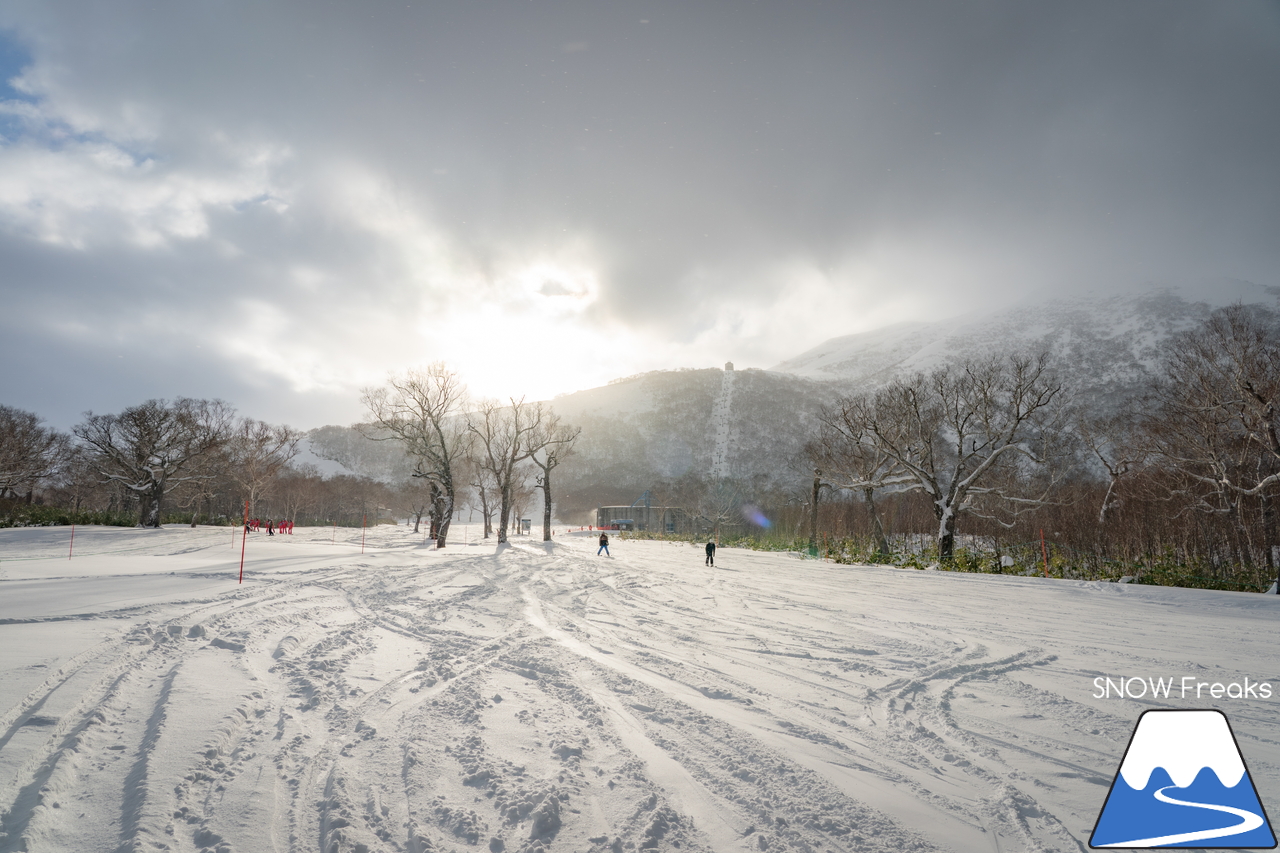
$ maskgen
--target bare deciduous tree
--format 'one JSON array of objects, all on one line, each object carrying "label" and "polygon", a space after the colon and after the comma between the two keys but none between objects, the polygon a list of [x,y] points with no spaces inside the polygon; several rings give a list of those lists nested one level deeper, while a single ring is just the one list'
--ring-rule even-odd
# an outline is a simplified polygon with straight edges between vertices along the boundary
[{"label": "bare deciduous tree", "polygon": [[530,468],[522,465],[517,467],[511,486],[511,506],[510,513],[512,521],[512,526],[517,534],[523,534],[524,509],[533,502],[537,488],[529,482],[528,478],[531,472]]},{"label": "bare deciduous tree", "polygon": [[41,425],[39,417],[33,413],[0,404],[0,498],[10,493],[17,496],[24,491],[30,493],[37,483],[53,474],[68,454],[69,438],[64,434]]},{"label": "bare deciduous tree", "polygon": [[279,473],[275,492],[276,498],[280,503],[285,518],[292,520],[309,513],[320,505],[324,481],[318,468],[314,464],[307,463],[296,467],[289,465]]},{"label": "bare deciduous tree", "polygon": [[863,401],[861,412],[867,442],[911,478],[910,488],[921,489],[929,496],[937,523],[938,557],[948,561],[954,556],[957,516],[969,512],[999,519],[1044,504],[1048,488],[1028,495],[1022,466],[1045,464],[1044,443],[1055,431],[1050,419],[1062,394],[1062,386],[1049,375],[1046,355],[965,362],[893,382]]},{"label": "bare deciduous tree", "polygon": [[710,534],[718,543],[723,525],[740,520],[745,491],[742,482],[729,478],[716,478],[704,480],[700,479],[690,482],[687,494],[696,517],[704,520],[708,526]]},{"label": "bare deciduous tree", "polygon": [[225,402],[179,398],[171,403],[164,400],[152,400],[124,410],[119,415],[98,415],[86,413],[85,420],[73,429],[74,435],[94,450],[99,472],[109,480],[120,484],[139,497],[139,527],[156,528],[160,526],[163,497],[175,486],[190,479],[208,475],[191,470],[198,459],[222,446],[230,431],[234,410]]},{"label": "bare deciduous tree", "polygon": [[[873,523],[876,553],[886,554],[889,550],[882,522],[875,501],[876,492],[888,488],[912,487],[917,481],[889,452],[877,443],[871,427],[872,407],[870,399],[865,397],[845,397],[833,407],[820,410],[818,437],[805,446],[810,460],[830,481],[833,488],[860,492]],[[818,495],[821,485],[817,484],[814,489],[812,510],[816,516]]]},{"label": "bare deciduous tree", "polygon": [[190,509],[192,514],[190,526],[194,528],[198,525],[202,507],[212,507],[220,493],[234,492],[242,507],[243,496],[239,489],[239,483],[231,476],[229,460],[225,447],[200,456],[188,467],[186,479],[172,491],[174,504],[181,509]]},{"label": "bare deciduous tree", "polygon": [[1241,498],[1254,497],[1261,502],[1265,556],[1269,567],[1275,569],[1274,550],[1276,539],[1273,504],[1280,487],[1280,315],[1258,306],[1237,305],[1215,310],[1203,325],[1173,338],[1166,347],[1152,397],[1141,424],[1152,451],[1168,476],[1170,492],[1200,511],[1228,515],[1237,533],[1236,549],[1243,561],[1249,558],[1241,509]]},{"label": "bare deciduous tree", "polygon": [[302,433],[285,425],[273,425],[250,418],[242,418],[233,427],[224,448],[228,474],[244,491],[244,496],[248,501],[248,512],[251,517],[257,514],[257,502],[267,495],[281,472],[297,454]]},{"label": "bare deciduous tree", "polygon": [[493,400],[482,402],[476,411],[469,416],[469,427],[477,440],[476,457],[479,463],[492,477],[500,500],[498,532],[498,544],[506,543],[518,464],[531,456],[530,438],[545,416],[545,410],[541,403],[526,403],[524,399],[509,398],[509,406]]},{"label": "bare deciduous tree", "polygon": [[543,492],[544,503],[543,520],[543,541],[551,541],[552,489],[551,472],[571,453],[581,433],[581,428],[562,423],[554,412],[547,412],[542,421],[530,436],[529,443],[532,450],[531,461],[542,472],[537,479],[537,485]]},{"label": "bare deciduous tree", "polygon": [[1085,414],[1076,420],[1075,429],[1085,447],[1106,473],[1108,485],[1099,506],[1098,524],[1106,524],[1109,513],[1121,503],[1120,487],[1125,478],[1141,470],[1146,466],[1151,451],[1136,427],[1136,417],[1131,411],[1107,416],[1092,416]]},{"label": "bare deciduous tree", "polygon": [[[414,477],[401,484],[397,490],[396,497],[401,509],[407,511],[408,515],[413,518],[413,534],[419,533],[422,518],[431,514],[434,508],[433,493],[433,485],[438,492],[438,487],[422,478]],[[434,524],[433,520],[428,524]]]},{"label": "bare deciduous tree", "polygon": [[479,501],[483,524],[483,538],[488,539],[493,535],[493,519],[499,498],[496,486],[491,474],[478,458],[469,459],[471,476],[469,480],[469,486],[474,490],[475,500]]},{"label": "bare deciduous tree", "polygon": [[436,522],[436,548],[445,548],[457,497],[456,471],[469,451],[472,435],[462,411],[466,401],[466,391],[457,374],[438,361],[421,370],[411,370],[400,376],[392,376],[384,387],[364,390],[362,400],[376,423],[404,445],[407,453],[415,462],[414,476],[424,478],[439,490],[444,505],[433,511]]}]

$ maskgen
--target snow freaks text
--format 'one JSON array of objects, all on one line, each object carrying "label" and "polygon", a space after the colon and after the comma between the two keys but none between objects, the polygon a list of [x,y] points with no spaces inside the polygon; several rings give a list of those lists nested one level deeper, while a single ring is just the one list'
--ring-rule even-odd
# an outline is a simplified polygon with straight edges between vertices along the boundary
[{"label": "snow freaks text", "polygon": [[1194,676],[1170,677],[1108,677],[1100,676],[1093,679],[1094,692],[1092,698],[1143,699],[1270,699],[1273,695],[1272,683],[1255,681],[1246,677],[1241,681],[1222,682],[1206,681]]}]

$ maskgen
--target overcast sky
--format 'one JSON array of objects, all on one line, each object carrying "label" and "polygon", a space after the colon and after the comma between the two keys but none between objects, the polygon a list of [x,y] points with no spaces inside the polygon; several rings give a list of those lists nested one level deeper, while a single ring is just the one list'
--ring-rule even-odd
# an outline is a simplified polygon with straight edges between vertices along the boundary
[{"label": "overcast sky", "polygon": [[360,418],[359,390],[398,369],[444,359],[481,395],[548,397],[657,367],[769,366],[829,338],[909,319],[935,319],[1018,298],[1200,275],[1280,285],[1280,7],[1277,2],[805,2],[447,2],[307,1],[95,2],[4,0],[0,15],[0,399],[67,428],[87,409],[108,413],[153,397],[223,397],[251,416],[304,428]]}]

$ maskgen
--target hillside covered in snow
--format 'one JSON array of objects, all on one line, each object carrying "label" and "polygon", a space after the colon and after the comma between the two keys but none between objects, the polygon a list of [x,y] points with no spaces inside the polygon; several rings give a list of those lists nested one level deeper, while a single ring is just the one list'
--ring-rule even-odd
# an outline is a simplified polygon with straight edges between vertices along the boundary
[{"label": "hillside covered in snow", "polygon": [[1137,392],[1147,378],[1167,338],[1202,321],[1212,309],[1237,303],[1280,307],[1280,288],[1229,279],[1195,286],[1148,286],[1125,292],[1098,292],[1066,298],[1030,301],[999,310],[988,310],[934,323],[911,322],[863,333],[834,338],[770,368],[774,371],[845,384],[858,389],[873,389],[901,375],[929,371],[952,361],[1002,354],[1050,352],[1056,373],[1093,401]]}]

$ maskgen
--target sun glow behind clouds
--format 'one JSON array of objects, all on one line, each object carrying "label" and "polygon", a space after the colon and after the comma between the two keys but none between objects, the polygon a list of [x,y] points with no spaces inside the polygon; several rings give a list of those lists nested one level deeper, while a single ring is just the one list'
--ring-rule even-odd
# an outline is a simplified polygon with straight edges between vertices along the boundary
[{"label": "sun glow behind clouds", "polygon": [[[268,136],[247,141],[220,130],[198,151],[176,152],[143,121],[112,134],[100,120],[93,138],[50,145],[43,128],[80,126],[56,97],[42,97],[33,104],[8,102],[22,113],[29,132],[19,143],[0,147],[0,161],[15,166],[0,183],[0,221],[56,246],[81,251],[125,245],[139,263],[215,246],[210,266],[163,269],[156,279],[183,283],[193,293],[225,297],[226,312],[195,300],[154,302],[153,285],[138,285],[137,299],[160,313],[152,325],[185,345],[220,354],[252,389],[286,388],[295,393],[358,401],[360,388],[381,383],[388,373],[441,360],[454,367],[477,396],[548,398],[647,370],[718,365],[726,361],[765,368],[832,336],[892,321],[923,308],[919,283],[948,278],[953,259],[943,251],[923,258],[913,245],[874,241],[825,268],[802,256],[761,266],[701,265],[691,270],[663,318],[643,320],[613,288],[596,233],[557,230],[554,238],[517,233],[485,238],[459,228],[428,191],[404,183],[374,163],[298,147]],[[128,140],[146,138],[159,159],[131,157]],[[101,337],[129,322],[97,323],[73,337]],[[163,393],[201,393],[185,388]]]},{"label": "sun glow behind clouds", "polygon": [[[605,276],[584,235],[566,239],[564,247],[520,253],[514,249],[485,265],[422,214],[374,198],[373,183],[362,183],[358,220],[376,236],[385,278],[376,298],[351,301],[322,319],[323,332],[296,324],[253,324],[250,337],[271,343],[258,349],[241,347],[238,354],[264,353],[256,369],[280,373],[298,392],[319,389],[352,394],[364,386],[380,384],[392,372],[437,361],[447,362],[478,397],[546,399],[647,370],[717,366],[730,359],[743,366],[768,367],[828,337],[893,320],[923,309],[918,296],[896,292],[882,282],[936,272],[933,265],[906,267],[889,251],[872,252],[826,270],[799,260],[756,273],[771,284],[770,294],[721,298],[705,324],[686,337],[633,323],[625,309],[610,311],[600,304]],[[301,275],[294,274],[310,293],[344,286],[313,271]],[[278,334],[300,335],[291,357],[281,357],[282,347],[271,328]],[[691,298],[687,313],[700,314]]]},{"label": "sun glow behind clouds", "polygon": [[540,258],[512,263],[463,297],[454,296],[448,318],[425,317],[416,328],[422,346],[457,368],[474,393],[480,396],[545,398],[602,383],[627,368],[629,347],[617,343],[633,336],[614,322],[584,316],[599,297],[599,273],[584,260]]}]

